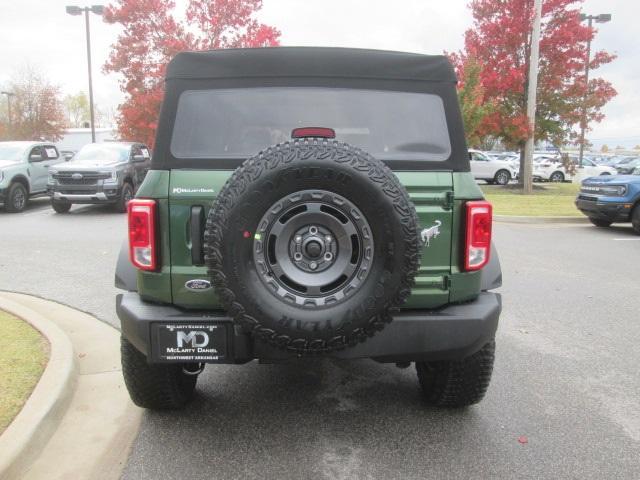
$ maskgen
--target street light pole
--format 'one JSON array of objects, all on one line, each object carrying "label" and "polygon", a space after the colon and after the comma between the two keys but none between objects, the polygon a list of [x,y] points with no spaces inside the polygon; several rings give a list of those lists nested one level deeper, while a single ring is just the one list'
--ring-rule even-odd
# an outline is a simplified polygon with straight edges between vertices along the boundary
[{"label": "street light pole", "polygon": [[91,127],[91,135],[92,143],[95,143],[95,134],[94,111],[92,79],[91,57],[90,34],[90,30],[89,9],[85,7],[84,11],[85,15],[86,35],[87,64],[88,66],[89,90],[90,117]]},{"label": "street light pole", "polygon": [[[591,36],[588,37],[587,44],[587,50],[585,64],[585,90],[583,98],[580,131],[579,167],[583,167],[583,160],[585,141],[585,135],[587,120],[587,105],[589,90],[590,55],[591,47]],[[593,21],[594,19],[598,23],[605,23],[611,20],[611,14],[590,15],[582,14],[580,16],[581,21],[587,20],[589,29],[591,32]]]},{"label": "street light pole", "polygon": [[8,118],[8,132],[10,136],[11,134],[12,130],[12,126],[11,105],[11,97],[15,96],[15,93],[7,91],[2,91],[0,94],[6,95],[7,99],[7,104],[8,112],[7,110]]},{"label": "street light pole", "polygon": [[71,15],[79,15],[84,12],[85,19],[87,62],[88,67],[89,89],[90,119],[91,131],[91,139],[92,143],[95,143],[95,121],[93,96],[92,77],[91,56],[90,33],[90,28],[89,11],[101,16],[104,10],[104,5],[94,5],[90,7],[66,6],[66,12]]}]

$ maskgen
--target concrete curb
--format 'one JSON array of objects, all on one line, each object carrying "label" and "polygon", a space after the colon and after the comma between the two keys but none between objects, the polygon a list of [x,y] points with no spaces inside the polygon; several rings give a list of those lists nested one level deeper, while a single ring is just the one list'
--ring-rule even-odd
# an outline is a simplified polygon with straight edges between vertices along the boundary
[{"label": "concrete curb", "polygon": [[71,341],[59,327],[31,309],[0,294],[0,309],[12,314],[30,324],[46,338],[50,346],[49,360],[35,388],[22,409],[0,437],[0,479],[17,477],[35,460],[55,431],[66,411],[75,390],[78,372]]},{"label": "concrete curb", "polygon": [[510,223],[533,224],[543,224],[547,223],[554,224],[585,224],[589,223],[588,217],[558,216],[520,216],[498,215],[494,215],[494,221],[501,223]]},{"label": "concrete curb", "polygon": [[[120,333],[115,329],[87,314],[57,303],[22,294],[0,292],[0,307],[29,322],[45,334],[51,344],[50,361],[34,391],[20,413],[0,438],[0,479],[119,479],[140,425],[142,410],[134,406],[128,396],[123,380],[120,365],[119,343]],[[50,367],[54,366],[54,350],[65,347],[66,370],[71,377],[71,382],[61,383],[59,376],[56,385],[48,386],[43,382]],[[48,409],[48,416],[37,412],[48,402],[52,404]],[[50,336],[47,329],[54,331],[54,336]]]}]

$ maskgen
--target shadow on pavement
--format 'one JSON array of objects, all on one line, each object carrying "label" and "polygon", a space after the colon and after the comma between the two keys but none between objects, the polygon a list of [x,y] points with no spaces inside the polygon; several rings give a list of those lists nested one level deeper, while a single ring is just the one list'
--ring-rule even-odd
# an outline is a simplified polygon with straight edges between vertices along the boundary
[{"label": "shadow on pavement", "polygon": [[[367,360],[349,362],[325,359],[278,365],[208,366],[198,382],[196,397],[186,410],[178,412],[146,412],[141,434],[145,447],[144,478],[160,474],[172,478],[176,475],[186,478],[370,478],[393,478],[401,472],[409,473],[416,467],[416,478],[431,464],[444,461],[438,454],[430,459],[427,450],[460,449],[459,439],[477,435],[488,427],[474,409],[448,410],[431,408],[423,404],[414,368],[399,370],[392,364],[383,365]],[[129,464],[130,478],[139,478],[142,472]],[[171,462],[164,461],[169,451]]]}]

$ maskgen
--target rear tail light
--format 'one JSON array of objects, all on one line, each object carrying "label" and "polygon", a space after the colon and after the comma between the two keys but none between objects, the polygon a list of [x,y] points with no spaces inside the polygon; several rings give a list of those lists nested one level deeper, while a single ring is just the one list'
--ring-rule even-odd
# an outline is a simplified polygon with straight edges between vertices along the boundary
[{"label": "rear tail light", "polygon": [[156,234],[155,230],[156,208],[156,204],[155,200],[143,199],[133,199],[128,204],[128,222],[130,262],[139,269],[152,271],[156,269],[157,263]]},{"label": "rear tail light", "polygon": [[465,246],[464,269],[467,271],[479,270],[488,263],[490,255],[492,231],[492,206],[489,202],[483,201],[471,201],[466,203],[466,231]]}]

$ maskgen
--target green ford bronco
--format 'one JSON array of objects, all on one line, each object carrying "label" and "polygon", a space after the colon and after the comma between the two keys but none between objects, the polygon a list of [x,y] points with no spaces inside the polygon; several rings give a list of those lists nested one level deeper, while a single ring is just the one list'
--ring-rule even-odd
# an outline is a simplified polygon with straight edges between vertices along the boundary
[{"label": "green ford bronco", "polygon": [[179,53],[167,68],[165,93],[150,171],[128,207],[129,238],[116,267],[116,286],[127,291],[117,296],[117,312],[122,324],[122,364],[126,385],[135,404],[152,409],[184,407],[194,393],[197,377],[206,364],[242,364],[256,359],[264,363],[295,361],[301,357],[366,358],[407,367],[414,361],[427,404],[460,407],[481,401],[489,385],[494,359],[494,339],[501,308],[500,295],[489,291],[501,286],[501,267],[491,241],[492,211],[472,177],[455,87],[456,77],[446,57],[381,51],[327,48],[263,48]]}]

